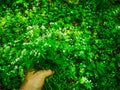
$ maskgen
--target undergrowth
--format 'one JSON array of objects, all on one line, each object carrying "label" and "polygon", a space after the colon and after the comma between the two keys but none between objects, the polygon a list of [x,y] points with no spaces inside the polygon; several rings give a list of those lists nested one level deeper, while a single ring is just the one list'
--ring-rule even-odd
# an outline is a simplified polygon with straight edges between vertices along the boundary
[{"label": "undergrowth", "polygon": [[[20,86],[24,79],[24,71],[33,68],[37,70],[44,69],[51,69],[55,71],[55,74],[51,77],[47,79],[45,84],[43,90],[119,90],[120,88],[120,54],[120,19],[119,17],[120,13],[120,9],[118,4],[112,0],[104,2],[100,2],[96,3],[96,0],[93,0],[85,2],[81,0],[74,0],[69,4],[70,0],[33,0],[35,1],[27,0],[9,0],[3,1],[5,0],[0,0],[0,82],[0,90],[19,90]],[[98,5],[104,4],[103,7]],[[73,3],[77,1],[77,3]],[[102,0],[100,1],[106,1]]]}]

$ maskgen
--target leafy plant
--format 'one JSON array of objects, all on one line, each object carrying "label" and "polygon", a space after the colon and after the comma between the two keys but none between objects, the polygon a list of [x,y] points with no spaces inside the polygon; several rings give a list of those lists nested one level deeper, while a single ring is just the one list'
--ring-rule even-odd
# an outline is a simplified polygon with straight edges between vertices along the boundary
[{"label": "leafy plant", "polygon": [[[47,79],[45,84],[43,90],[88,90],[97,90],[101,89],[108,90],[108,89],[113,90],[119,90],[120,86],[119,82],[120,80],[119,76],[120,66],[120,32],[119,34],[120,28],[119,17],[120,9],[118,4],[116,4],[116,1],[110,0],[111,1],[105,0],[97,1],[95,0],[83,2],[82,0],[77,0],[78,1],[77,5],[75,0],[71,3],[69,3],[70,0],[66,0],[67,2],[55,0],[33,0],[35,1],[27,0],[17,0],[13,1],[7,0],[5,3],[1,0],[0,7],[0,68],[0,89],[5,90],[18,90],[21,84],[24,80],[24,72],[29,69],[33,68],[37,70],[42,69],[51,69],[55,71],[55,74],[51,77]],[[103,7],[100,7],[102,3]],[[110,5],[110,7],[106,7]]]}]

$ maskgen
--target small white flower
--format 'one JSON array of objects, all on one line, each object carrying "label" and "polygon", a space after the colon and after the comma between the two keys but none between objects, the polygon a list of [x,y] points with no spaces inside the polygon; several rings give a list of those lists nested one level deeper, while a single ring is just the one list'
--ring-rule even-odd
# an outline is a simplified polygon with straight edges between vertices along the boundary
[{"label": "small white flower", "polygon": [[11,62],[11,65],[14,65],[15,63],[16,62]]},{"label": "small white flower", "polygon": [[44,25],[43,26],[42,24],[41,29],[45,30],[43,29],[46,29]]},{"label": "small white flower", "polygon": [[27,29],[32,29],[33,27],[32,26],[28,26]]},{"label": "small white flower", "polygon": [[47,46],[49,44],[45,43],[44,46]]},{"label": "small white flower", "polygon": [[16,65],[14,69],[17,69],[19,67],[17,66]]},{"label": "small white flower", "polygon": [[19,61],[20,58],[16,58],[15,62],[16,60],[16,62]]},{"label": "small white flower", "polygon": [[34,54],[35,57],[37,55],[37,51],[35,49]]},{"label": "small white flower", "polygon": [[33,6],[33,9],[36,13],[36,7]]},{"label": "small white flower", "polygon": [[10,67],[10,65],[7,66]]},{"label": "small white flower", "polygon": [[54,24],[54,22],[50,22],[50,25]]},{"label": "small white flower", "polygon": [[88,81],[86,77],[82,77],[80,80],[80,83],[83,84],[87,82]]}]

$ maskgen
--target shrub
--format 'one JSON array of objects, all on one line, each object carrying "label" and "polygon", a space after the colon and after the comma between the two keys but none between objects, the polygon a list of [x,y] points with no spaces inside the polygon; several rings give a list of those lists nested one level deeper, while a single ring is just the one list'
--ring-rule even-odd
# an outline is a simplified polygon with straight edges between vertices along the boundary
[{"label": "shrub", "polygon": [[56,72],[53,76],[46,80],[44,87],[45,90],[79,90],[97,90],[101,89],[108,90],[106,89],[113,90],[119,90],[120,88],[119,80],[120,80],[119,76],[120,66],[120,34],[119,18],[120,8],[117,6],[111,6],[111,7],[96,11],[97,5],[95,0],[84,2],[80,0],[78,4],[69,4],[66,2],[54,0],[40,0],[42,1],[37,0],[31,1],[21,0],[11,1],[7,0],[4,4],[2,0],[0,11],[1,9],[0,16],[0,50],[1,59],[0,62],[0,89],[4,90],[16,90],[20,88],[20,86],[24,79],[24,72],[25,70],[33,68],[37,70],[42,69],[52,69]]}]

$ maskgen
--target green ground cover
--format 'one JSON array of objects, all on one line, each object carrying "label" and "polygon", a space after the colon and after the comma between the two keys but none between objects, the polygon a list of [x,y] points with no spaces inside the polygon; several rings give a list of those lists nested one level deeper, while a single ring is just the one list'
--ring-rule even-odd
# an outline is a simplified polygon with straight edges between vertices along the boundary
[{"label": "green ground cover", "polygon": [[45,84],[43,90],[120,90],[120,9],[119,0],[94,0],[83,2],[85,0],[23,0],[0,0],[0,90],[19,90],[20,86],[24,79],[24,72],[25,70],[33,68],[37,70],[44,69],[51,69],[55,71],[55,74],[51,77],[47,79]]}]

